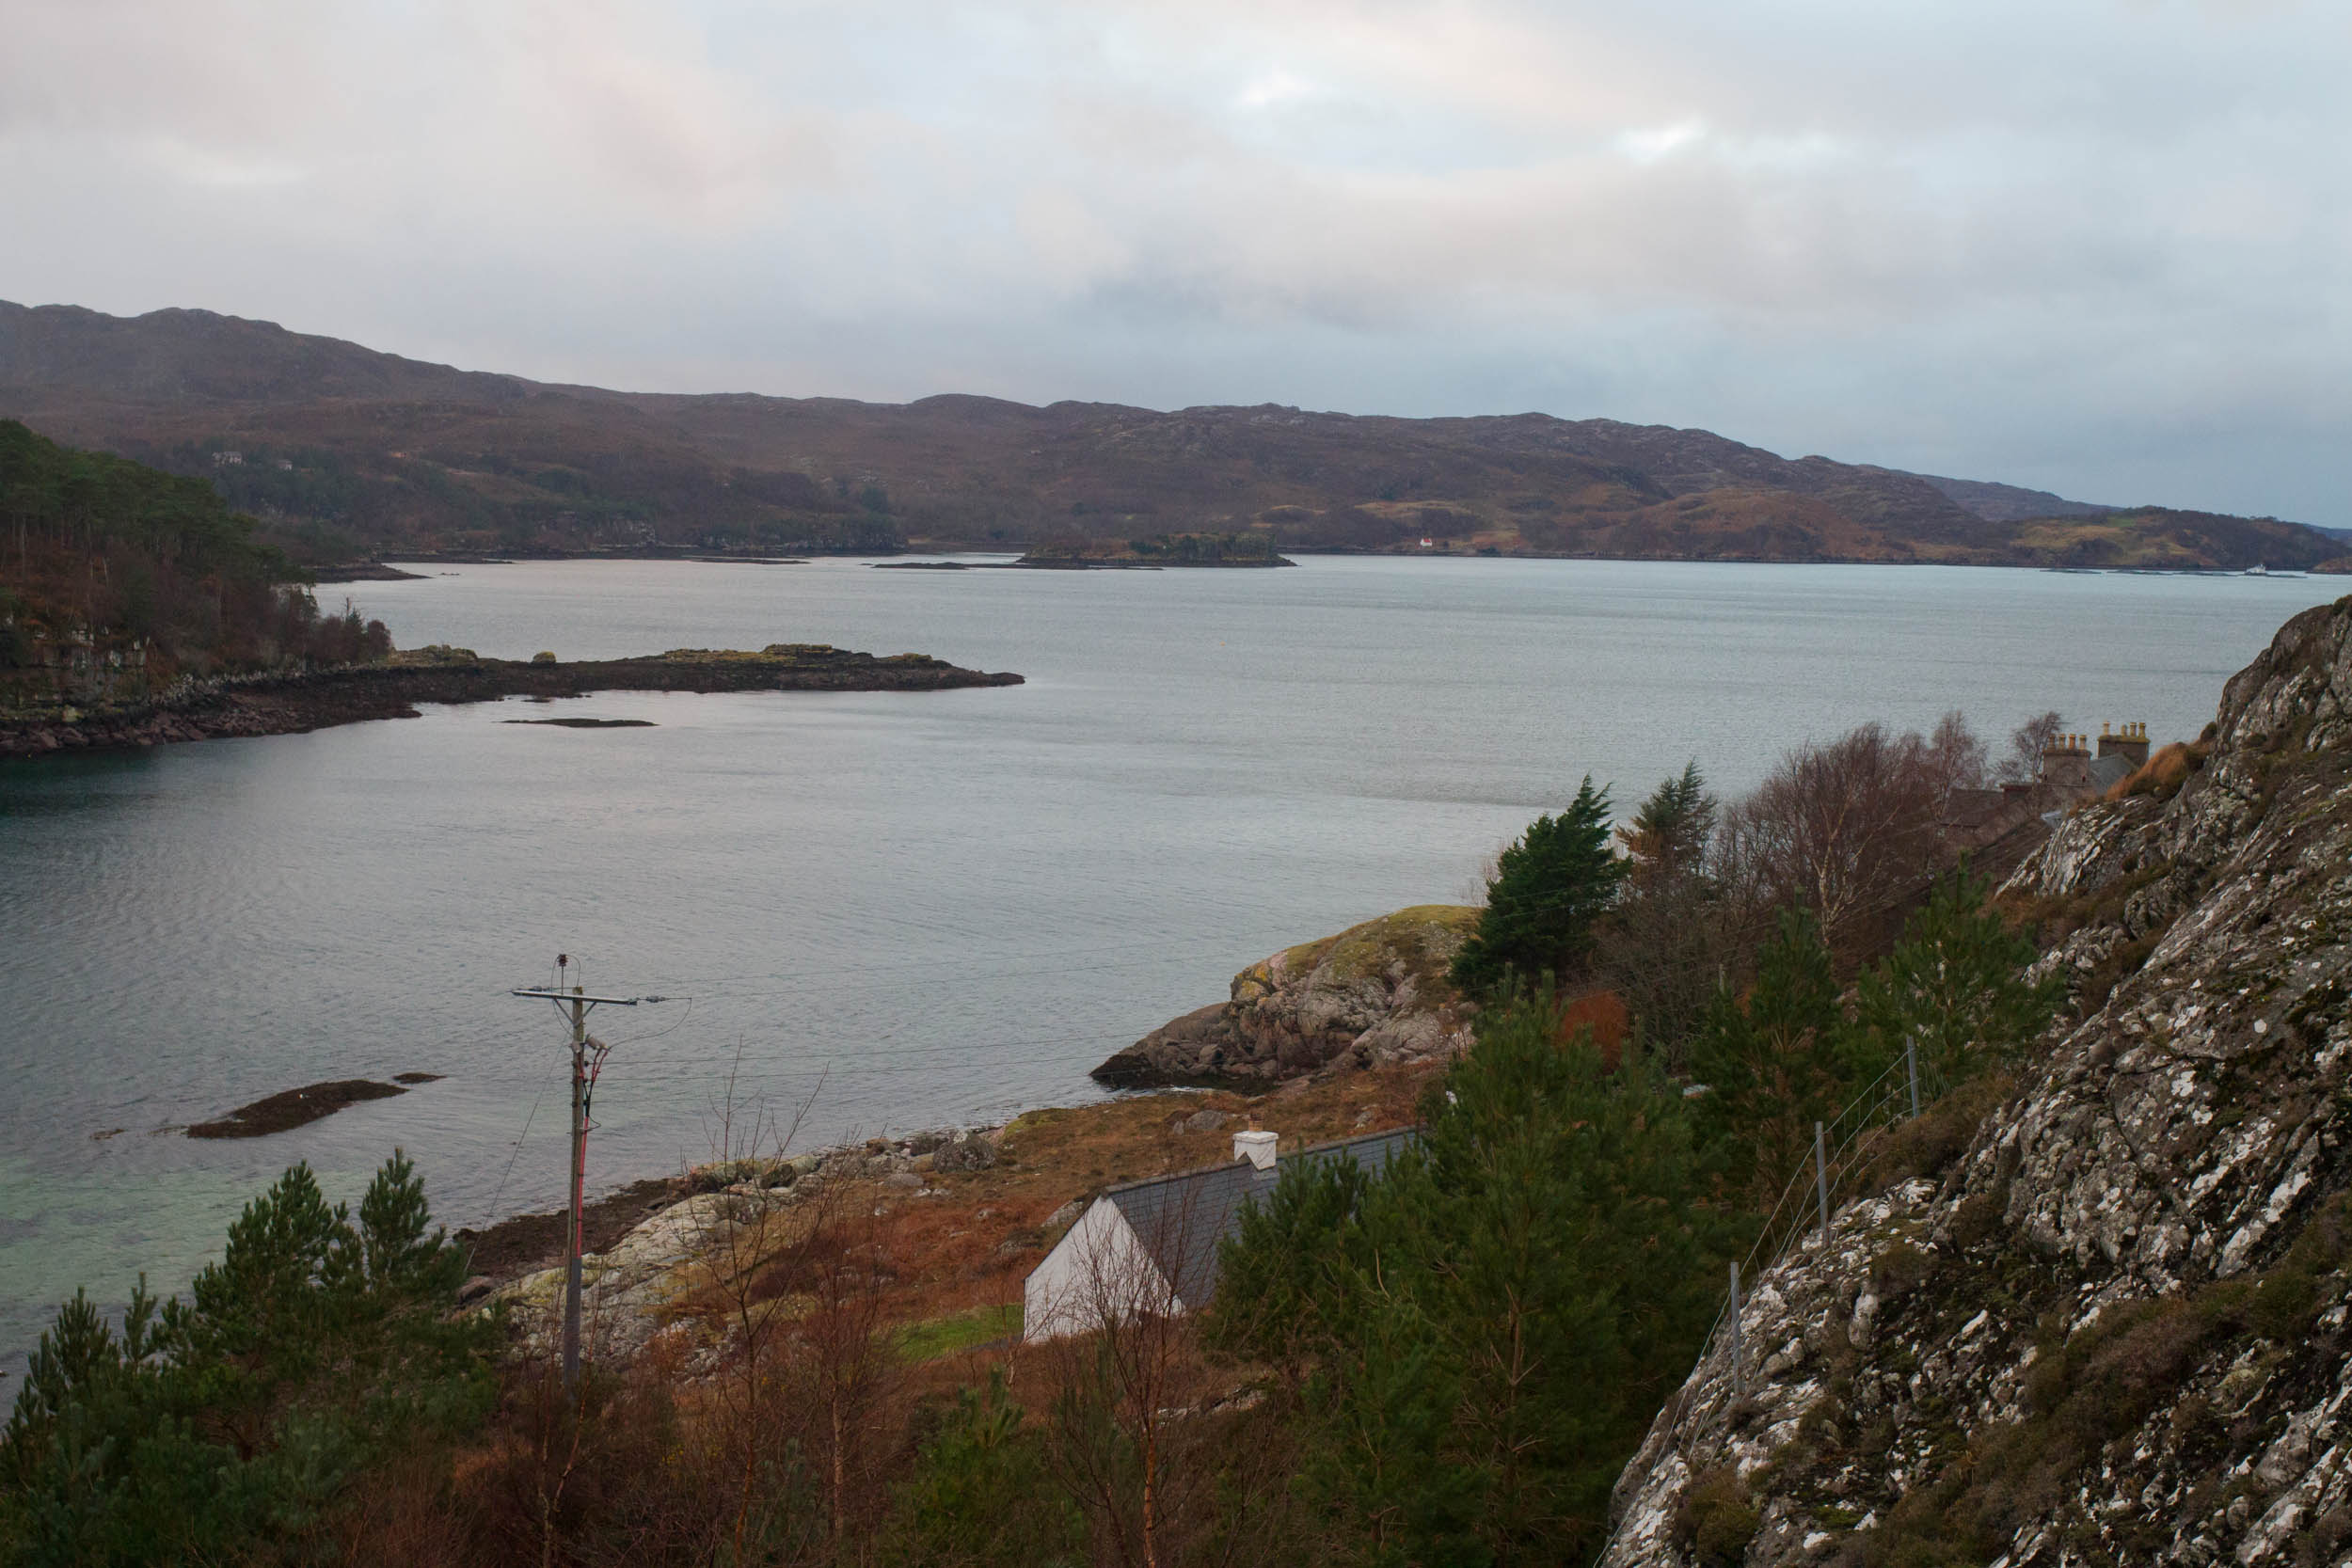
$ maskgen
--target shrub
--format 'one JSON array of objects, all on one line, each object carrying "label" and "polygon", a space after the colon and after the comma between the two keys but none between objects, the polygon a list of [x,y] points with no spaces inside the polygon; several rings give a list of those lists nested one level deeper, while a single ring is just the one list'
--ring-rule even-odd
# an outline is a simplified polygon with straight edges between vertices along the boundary
[{"label": "shrub", "polygon": [[1673,1539],[1681,1549],[1691,1554],[1700,1568],[1732,1568],[1743,1560],[1747,1547],[1760,1528],[1761,1517],[1736,1474],[1727,1468],[1715,1468],[1693,1478],[1677,1506],[1672,1528]]}]

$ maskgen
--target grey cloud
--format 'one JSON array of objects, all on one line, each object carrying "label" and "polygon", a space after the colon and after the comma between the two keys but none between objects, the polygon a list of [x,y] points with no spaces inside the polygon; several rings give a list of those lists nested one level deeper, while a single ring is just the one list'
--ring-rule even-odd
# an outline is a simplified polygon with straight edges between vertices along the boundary
[{"label": "grey cloud", "polygon": [[199,304],[477,366],[639,386],[907,397],[947,388],[1168,404],[1268,399],[1404,413],[1550,409],[1710,425],[1766,445],[2135,498],[2352,521],[2334,429],[2344,408],[2352,111],[2340,88],[2352,43],[2332,7],[2162,1],[2075,7],[1828,0],[1801,9],[1713,0],[1661,7],[1479,0],[1012,0],[995,7],[815,0],[774,10],[628,0],[431,0],[360,8],[286,0],[19,0],[0,84],[0,295],[127,310]]}]

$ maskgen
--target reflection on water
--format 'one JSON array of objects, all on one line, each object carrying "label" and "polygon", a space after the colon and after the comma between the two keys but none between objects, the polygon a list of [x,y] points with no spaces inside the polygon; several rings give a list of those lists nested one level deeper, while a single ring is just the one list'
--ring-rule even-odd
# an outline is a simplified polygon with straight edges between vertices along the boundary
[{"label": "reflection on water", "polygon": [[[0,768],[0,1063],[14,1092],[0,1106],[0,1353],[15,1354],[77,1282],[119,1300],[141,1266],[176,1287],[213,1251],[236,1207],[297,1157],[347,1196],[397,1144],[421,1160],[442,1218],[462,1225],[560,1197],[563,1030],[507,989],[546,979],[556,951],[587,955],[592,985],[676,999],[598,1021],[617,1047],[599,1096],[594,1173],[612,1184],[707,1155],[729,1065],[740,1046],[742,1091],[783,1106],[822,1085],[809,1137],[971,1119],[1089,1095],[1086,1069],[1173,1014],[1219,997],[1232,972],[1276,948],[1405,904],[1468,897],[1481,859],[1589,771],[1634,795],[1692,756],[1727,788],[1753,781],[1788,742],[1875,716],[1918,726],[1959,705],[1993,733],[2053,705],[2075,727],[2146,719],[2159,737],[2194,733],[2211,715],[2220,682],[2328,583],[1883,568],[1315,560],[1287,572],[885,573],[852,562],[739,569],[695,563],[525,563],[353,590],[408,645],[445,641],[512,657],[816,641],[1025,673],[1025,687],[924,694],[607,695],[564,705],[566,714],[651,720],[655,727],[588,731],[502,724],[548,709],[498,704],[304,735]],[[175,1129],[294,1085],[407,1070],[446,1079],[271,1139],[193,1144]]]}]

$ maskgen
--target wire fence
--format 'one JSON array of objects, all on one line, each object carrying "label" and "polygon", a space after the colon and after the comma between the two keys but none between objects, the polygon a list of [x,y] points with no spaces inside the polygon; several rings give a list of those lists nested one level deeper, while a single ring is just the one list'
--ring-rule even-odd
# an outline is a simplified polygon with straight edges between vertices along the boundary
[{"label": "wire fence", "polygon": [[[1854,1193],[1883,1149],[1885,1135],[1941,1098],[1949,1086],[1941,1072],[1919,1064],[1915,1044],[1906,1041],[1905,1051],[1830,1119],[1815,1123],[1814,1151],[1789,1177],[1745,1257],[1731,1266],[1725,1293],[1687,1375],[1666,1405],[1665,1449],[1708,1431],[1745,1396],[1747,1354],[1742,1328],[1747,1285],[1802,1248],[1810,1234],[1826,1241],[1836,1208]],[[1691,1381],[1720,1351],[1728,1362],[1734,1398],[1696,1407],[1688,1396]],[[1626,1524],[1620,1518],[1613,1526],[1595,1562],[1606,1561]]]}]

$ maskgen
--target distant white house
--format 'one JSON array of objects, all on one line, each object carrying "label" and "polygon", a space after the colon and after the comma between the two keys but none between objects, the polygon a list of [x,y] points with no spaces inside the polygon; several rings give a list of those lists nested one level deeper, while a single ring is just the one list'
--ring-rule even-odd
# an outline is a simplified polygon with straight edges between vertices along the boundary
[{"label": "distant white house", "polygon": [[1023,1338],[1034,1342],[1092,1331],[1107,1318],[1136,1311],[1186,1312],[1203,1307],[1216,1292],[1219,1243],[1237,1227],[1246,1203],[1270,1195],[1286,1164],[1319,1159],[1348,1159],[1375,1173],[1420,1136],[1416,1128],[1403,1128],[1280,1154],[1277,1133],[1255,1129],[1235,1132],[1231,1163],[1109,1188],[1092,1202],[1025,1281]]}]

